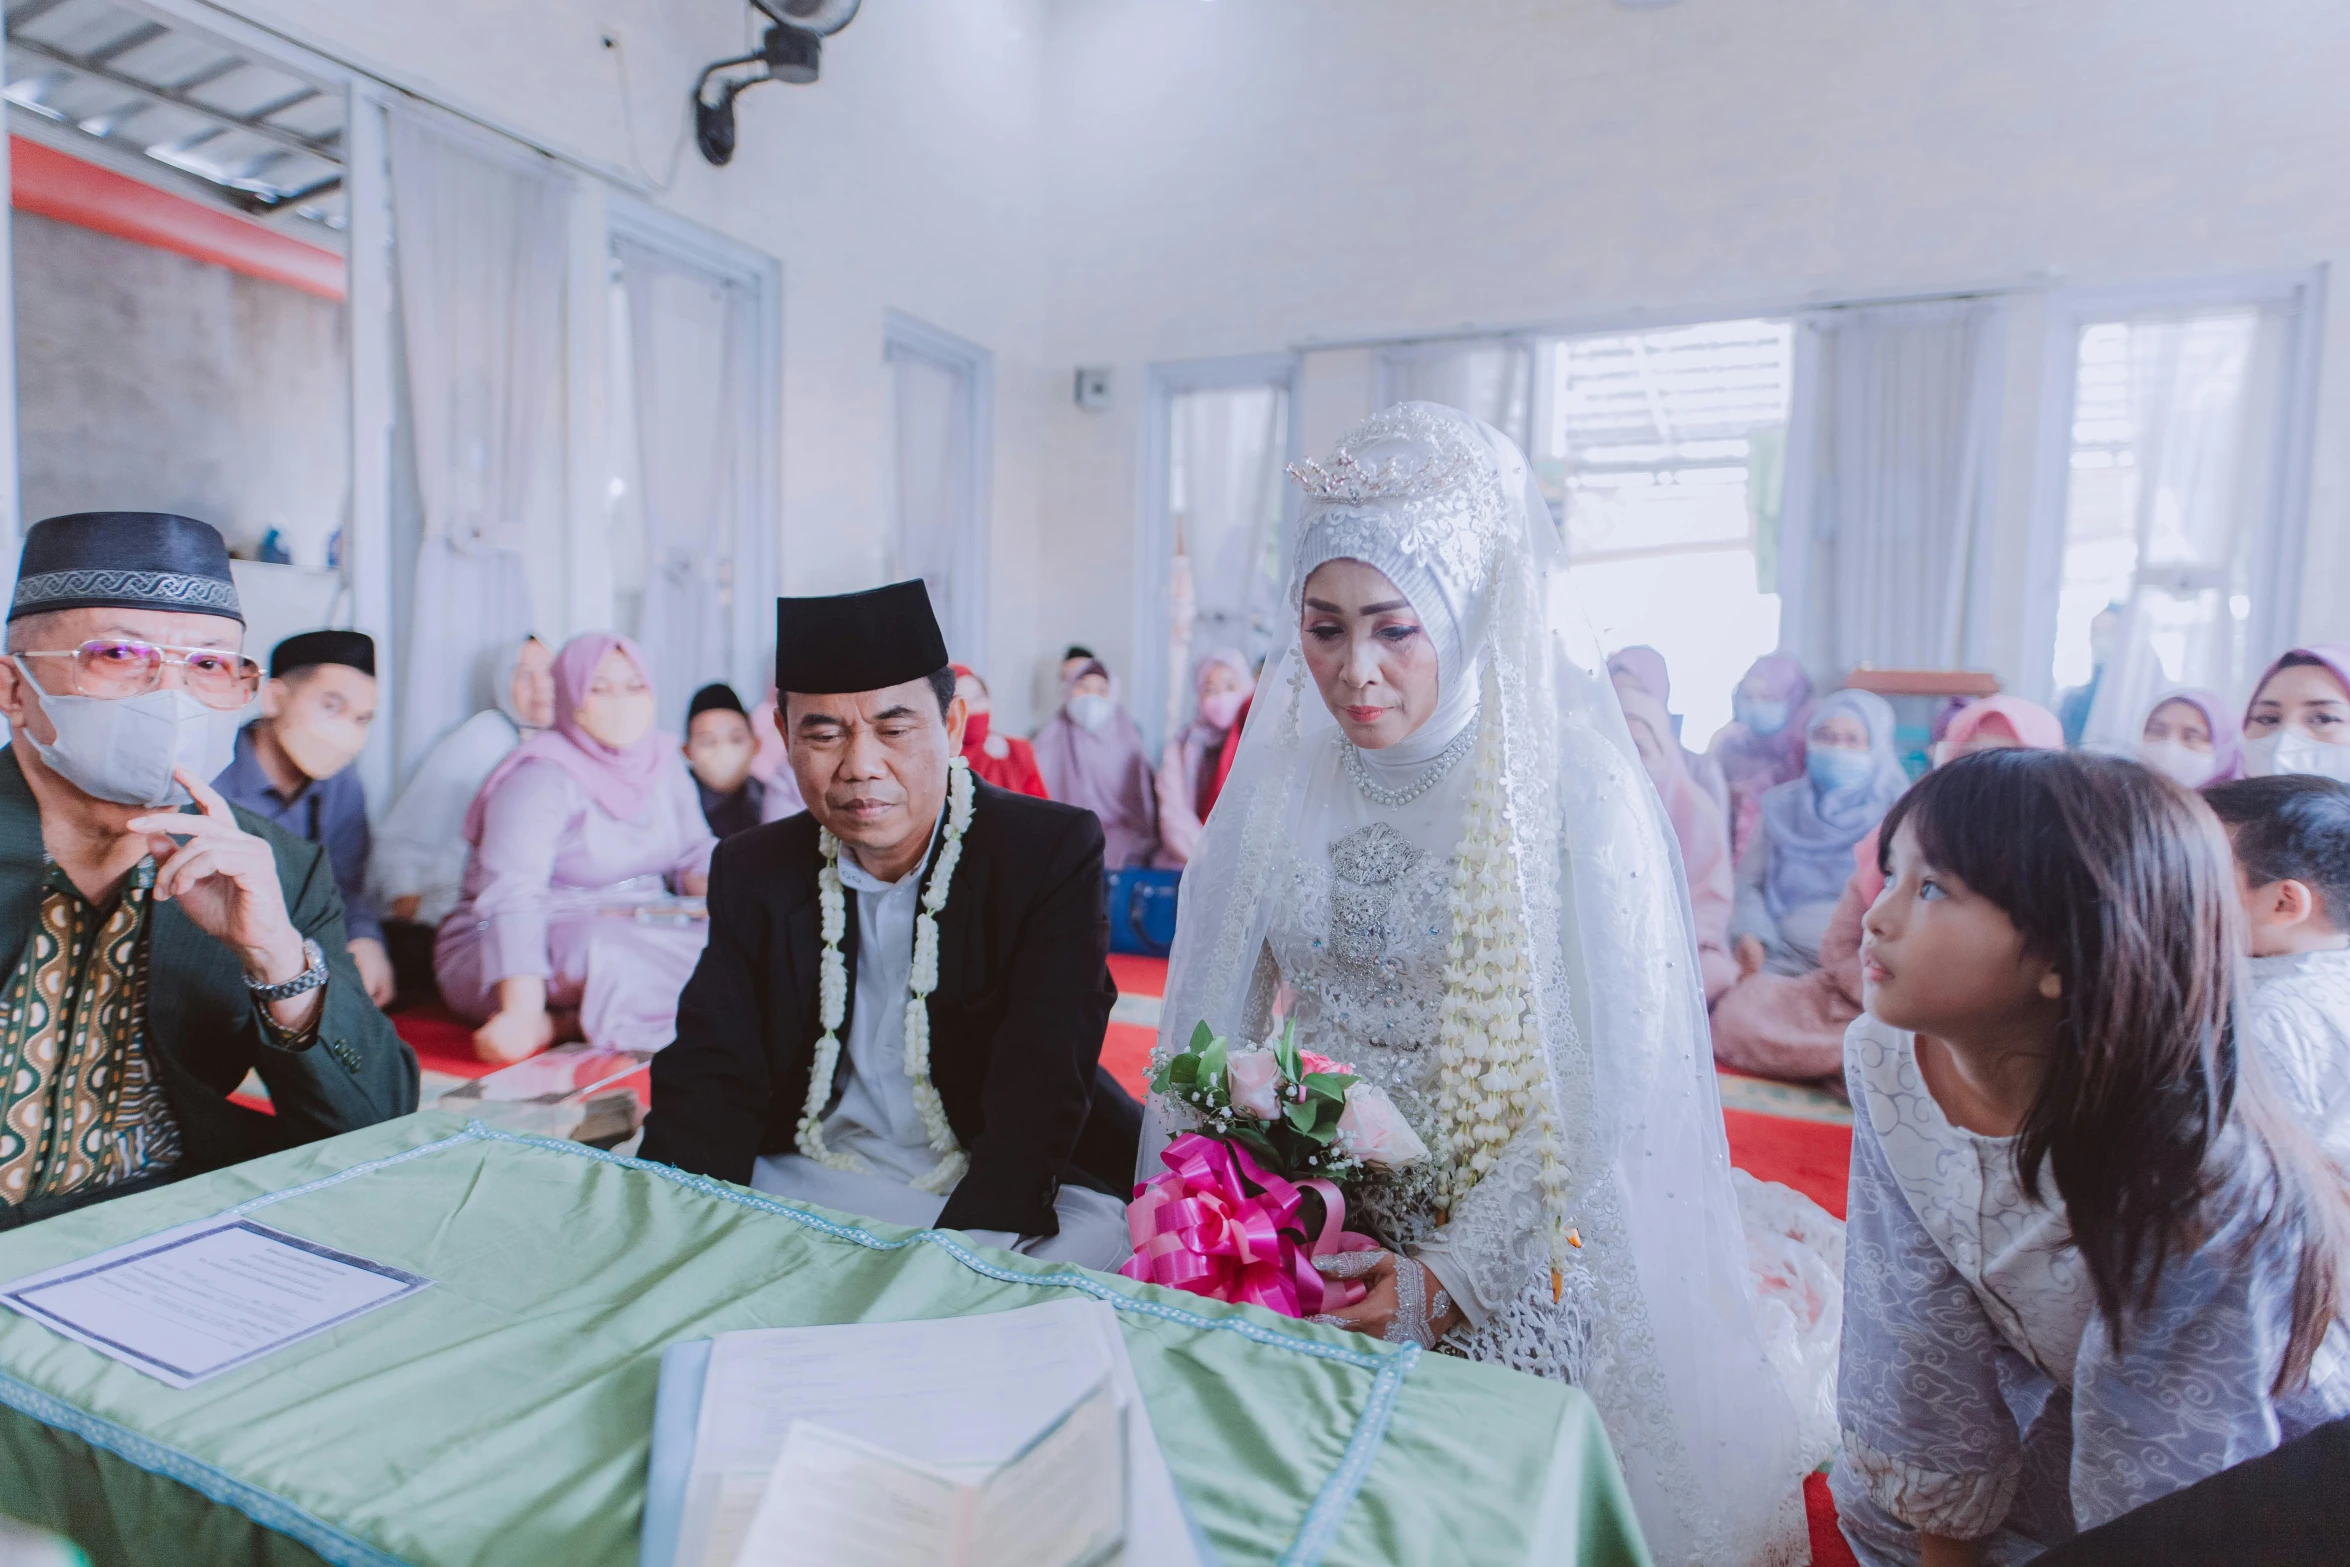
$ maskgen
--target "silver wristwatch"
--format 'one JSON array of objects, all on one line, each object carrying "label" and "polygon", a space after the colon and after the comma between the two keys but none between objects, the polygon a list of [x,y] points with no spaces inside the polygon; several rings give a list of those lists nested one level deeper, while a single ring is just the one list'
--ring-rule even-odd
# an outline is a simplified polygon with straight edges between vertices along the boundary
[{"label": "silver wristwatch", "polygon": [[323,986],[327,981],[329,972],[324,951],[315,940],[304,938],[303,951],[308,965],[294,978],[280,983],[262,984],[246,979],[250,994],[260,1003],[269,1004],[293,998]]}]

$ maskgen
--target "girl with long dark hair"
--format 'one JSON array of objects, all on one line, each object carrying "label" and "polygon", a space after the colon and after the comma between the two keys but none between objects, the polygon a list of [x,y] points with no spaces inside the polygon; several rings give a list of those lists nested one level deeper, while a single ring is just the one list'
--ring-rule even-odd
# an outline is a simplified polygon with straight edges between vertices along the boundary
[{"label": "girl with long dark hair", "polygon": [[1863,922],[1864,1013],[1847,1035],[1846,1070],[1855,1112],[1839,1406],[1844,1446],[1832,1479],[1846,1535],[1865,1562],[1939,1564],[2013,1562],[2350,1410],[2350,1347],[2336,1325],[2350,1278],[2350,1204],[2339,1173],[2276,1109],[2238,1035],[2243,917],[2223,830],[2198,798],[2134,763],[2080,754],[2004,749],[1963,758],[1924,777],[1885,818],[1885,887]]}]

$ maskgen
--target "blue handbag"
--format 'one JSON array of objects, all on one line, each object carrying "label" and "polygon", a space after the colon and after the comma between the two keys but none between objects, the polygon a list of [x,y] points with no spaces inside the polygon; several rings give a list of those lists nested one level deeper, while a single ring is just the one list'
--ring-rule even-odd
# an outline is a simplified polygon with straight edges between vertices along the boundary
[{"label": "blue handbag", "polygon": [[1181,871],[1136,867],[1105,871],[1111,952],[1163,958],[1170,953],[1175,933]]}]

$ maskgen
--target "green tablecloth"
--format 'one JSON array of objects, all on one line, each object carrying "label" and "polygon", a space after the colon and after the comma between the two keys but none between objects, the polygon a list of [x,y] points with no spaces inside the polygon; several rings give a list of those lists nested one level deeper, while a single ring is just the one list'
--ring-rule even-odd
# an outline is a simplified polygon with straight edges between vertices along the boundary
[{"label": "green tablecloth", "polygon": [[1397,1353],[1349,1334],[964,1244],[961,1236],[849,1222],[677,1172],[425,1113],[0,1235],[0,1279],[15,1278],[242,1204],[273,1227],[428,1276],[435,1287],[196,1388],[180,1392],[0,1309],[0,1509],[71,1535],[101,1564],[304,1563],[630,1567],[635,1561],[659,1353],[666,1344],[740,1328],[916,1318],[1005,1309],[1083,1289],[1114,1303],[1154,1427],[1184,1495],[1225,1563],[1646,1562],[1621,1482],[1592,1406],[1575,1390],[1446,1357]]}]

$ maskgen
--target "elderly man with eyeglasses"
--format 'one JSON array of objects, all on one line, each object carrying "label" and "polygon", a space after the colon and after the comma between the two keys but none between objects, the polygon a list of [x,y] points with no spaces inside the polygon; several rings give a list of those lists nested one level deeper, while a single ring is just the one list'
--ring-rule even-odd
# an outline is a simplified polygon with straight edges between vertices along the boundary
[{"label": "elderly man with eyeglasses", "polygon": [[[221,536],[198,520],[153,513],[95,513],[46,519],[27,533],[0,659],[0,705],[13,739],[0,758],[0,1212],[0,1228],[406,1113],[417,1104],[416,1060],[371,1001],[349,955],[335,874],[324,851],[227,802],[210,786],[261,683],[261,668],[242,653],[243,619]],[[228,1099],[250,1069],[267,1085],[273,1115]]]}]

